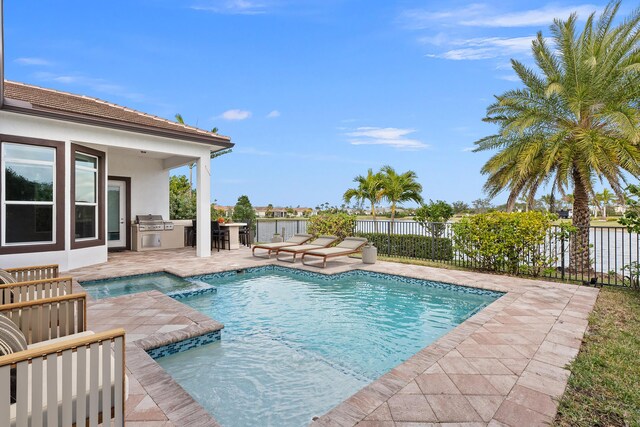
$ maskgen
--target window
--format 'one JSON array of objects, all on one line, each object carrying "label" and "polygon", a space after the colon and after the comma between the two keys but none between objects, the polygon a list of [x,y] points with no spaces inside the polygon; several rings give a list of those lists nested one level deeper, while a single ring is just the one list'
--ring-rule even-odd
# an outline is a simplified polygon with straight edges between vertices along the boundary
[{"label": "window", "polygon": [[104,244],[104,153],[84,147],[73,145],[72,196],[73,213],[72,228],[72,248],[77,248],[93,246]]},{"label": "window", "polygon": [[98,216],[97,189],[98,167],[98,158],[77,152],[75,154],[75,237],[76,241],[83,239],[95,239],[98,235],[98,225],[97,220]]},{"label": "window", "polygon": [[64,174],[64,144],[58,142],[4,135],[0,135],[1,145],[0,149],[1,177],[2,183],[0,195],[2,203],[0,212],[1,224],[0,253],[14,253],[63,249],[64,243],[62,236],[64,216],[64,190],[63,186]]}]

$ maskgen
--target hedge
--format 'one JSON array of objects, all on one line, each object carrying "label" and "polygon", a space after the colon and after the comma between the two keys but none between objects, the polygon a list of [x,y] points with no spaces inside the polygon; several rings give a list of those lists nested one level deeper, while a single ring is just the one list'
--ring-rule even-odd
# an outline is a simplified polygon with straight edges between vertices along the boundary
[{"label": "hedge", "polygon": [[449,261],[453,260],[453,249],[451,239],[441,237],[437,238],[426,236],[407,234],[393,234],[390,236],[385,233],[357,233],[357,236],[366,238],[378,248],[378,254],[395,257],[403,257],[434,260]]}]

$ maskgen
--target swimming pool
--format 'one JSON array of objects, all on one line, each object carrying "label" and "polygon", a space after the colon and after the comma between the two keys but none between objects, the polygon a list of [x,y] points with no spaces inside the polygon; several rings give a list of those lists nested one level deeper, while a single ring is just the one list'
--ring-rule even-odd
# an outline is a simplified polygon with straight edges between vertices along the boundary
[{"label": "swimming pool", "polygon": [[196,279],[216,286],[218,293],[182,299],[184,303],[225,324],[221,341],[157,359],[158,363],[209,412],[224,426],[307,426],[314,416],[320,416],[352,394],[411,356],[499,297],[499,293],[365,272],[354,272],[331,276],[271,267],[242,274],[201,276]]},{"label": "swimming pool", "polygon": [[81,285],[89,295],[97,299],[114,297],[136,293],[156,290],[166,294],[183,290],[202,287],[202,283],[197,282],[192,279],[186,279],[164,272],[146,274],[131,276],[119,277],[115,278],[80,282]]}]

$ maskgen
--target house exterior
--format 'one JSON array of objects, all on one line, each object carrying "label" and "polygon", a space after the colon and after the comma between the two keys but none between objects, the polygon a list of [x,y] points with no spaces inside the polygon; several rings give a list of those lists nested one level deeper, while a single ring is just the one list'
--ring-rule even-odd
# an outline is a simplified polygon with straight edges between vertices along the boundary
[{"label": "house exterior", "polygon": [[136,215],[158,214],[169,220],[169,170],[196,161],[198,209],[197,256],[210,256],[210,154],[233,146],[229,138],[157,117],[97,99],[4,80],[4,96],[0,108],[0,267],[55,263],[65,270],[107,261],[108,250],[112,248],[131,249],[131,223]]},{"label": "house exterior", "polygon": [[[308,217],[314,213],[313,209],[304,207],[300,208],[282,207],[272,207],[269,211],[273,214],[272,218],[302,218],[306,216]],[[257,217],[262,218],[266,218],[270,207],[254,207]]]}]

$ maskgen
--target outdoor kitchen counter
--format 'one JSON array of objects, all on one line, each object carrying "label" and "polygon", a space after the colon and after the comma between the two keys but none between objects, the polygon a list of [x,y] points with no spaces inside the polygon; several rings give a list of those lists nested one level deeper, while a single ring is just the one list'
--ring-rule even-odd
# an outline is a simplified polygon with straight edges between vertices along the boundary
[{"label": "outdoor kitchen counter", "polygon": [[230,249],[232,250],[236,249],[240,249],[239,235],[239,231],[240,227],[248,225],[245,223],[225,223],[219,225],[223,229],[228,229],[229,233]]}]

